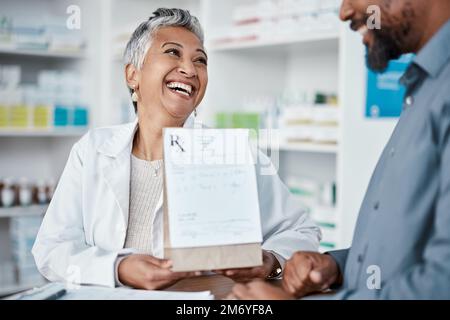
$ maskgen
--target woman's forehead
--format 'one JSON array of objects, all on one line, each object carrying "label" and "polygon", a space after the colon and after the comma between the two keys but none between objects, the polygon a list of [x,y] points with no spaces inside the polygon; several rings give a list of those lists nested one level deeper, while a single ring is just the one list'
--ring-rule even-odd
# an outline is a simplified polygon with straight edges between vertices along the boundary
[{"label": "woman's forehead", "polygon": [[181,44],[182,46],[186,46],[198,48],[204,48],[200,40],[194,33],[187,29],[183,27],[162,27],[156,31],[153,37],[152,46],[156,44],[159,48],[165,43],[172,42]]}]

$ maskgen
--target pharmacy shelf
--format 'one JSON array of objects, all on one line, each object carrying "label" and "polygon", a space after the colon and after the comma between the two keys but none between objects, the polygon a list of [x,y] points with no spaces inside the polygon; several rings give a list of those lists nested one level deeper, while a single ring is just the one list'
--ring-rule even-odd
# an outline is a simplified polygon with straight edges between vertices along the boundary
[{"label": "pharmacy shelf", "polygon": [[304,34],[298,37],[294,37],[270,39],[260,39],[245,41],[239,41],[228,42],[220,44],[210,43],[208,47],[210,51],[216,52],[235,51],[260,48],[271,47],[286,46],[302,44],[310,44],[319,42],[334,43],[338,43],[339,37],[339,33],[334,31],[330,32],[316,33]]},{"label": "pharmacy shelf", "polygon": [[85,59],[86,57],[85,52],[74,52],[70,51],[66,52],[62,51],[57,51],[53,52],[53,51],[26,50],[10,48],[4,48],[0,47],[0,55],[9,55],[20,56],[39,57],[57,58],[66,59]]},{"label": "pharmacy shelf", "polygon": [[35,287],[39,287],[47,283],[43,280],[41,281],[33,283],[19,284],[4,286],[3,287],[0,283],[0,296],[6,296],[15,294],[20,292],[23,291],[31,289]]},{"label": "pharmacy shelf", "polygon": [[0,218],[22,217],[33,216],[43,216],[45,213],[48,207],[47,203],[46,205],[33,205],[25,207],[19,207],[4,208],[0,208]]},{"label": "pharmacy shelf", "polygon": [[80,137],[87,132],[87,128],[70,128],[64,129],[52,129],[51,130],[45,129],[0,129],[0,137]]},{"label": "pharmacy shelf", "polygon": [[334,144],[307,143],[283,143],[279,145],[274,144],[269,147],[266,143],[260,144],[260,148],[263,148],[282,151],[302,152],[309,153],[318,153],[333,154],[337,154],[339,149],[338,145]]}]

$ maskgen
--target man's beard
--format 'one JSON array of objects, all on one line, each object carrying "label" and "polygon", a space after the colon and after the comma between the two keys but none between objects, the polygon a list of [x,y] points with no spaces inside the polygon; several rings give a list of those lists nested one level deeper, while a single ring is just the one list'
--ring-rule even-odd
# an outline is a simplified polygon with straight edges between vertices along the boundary
[{"label": "man's beard", "polygon": [[381,73],[385,71],[389,65],[390,60],[397,59],[402,55],[403,51],[400,46],[400,43],[394,39],[399,39],[395,31],[385,29],[377,30],[376,29],[369,32],[373,32],[374,39],[373,44],[371,48],[367,48],[366,59],[367,66],[375,72]]}]

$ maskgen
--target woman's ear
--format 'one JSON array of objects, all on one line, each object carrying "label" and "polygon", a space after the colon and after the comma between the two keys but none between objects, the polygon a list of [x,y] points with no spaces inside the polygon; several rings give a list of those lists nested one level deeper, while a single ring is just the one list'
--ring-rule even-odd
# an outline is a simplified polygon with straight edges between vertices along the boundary
[{"label": "woman's ear", "polygon": [[139,72],[134,65],[130,64],[127,64],[125,68],[125,76],[127,84],[130,87],[128,88],[138,89],[139,85]]}]

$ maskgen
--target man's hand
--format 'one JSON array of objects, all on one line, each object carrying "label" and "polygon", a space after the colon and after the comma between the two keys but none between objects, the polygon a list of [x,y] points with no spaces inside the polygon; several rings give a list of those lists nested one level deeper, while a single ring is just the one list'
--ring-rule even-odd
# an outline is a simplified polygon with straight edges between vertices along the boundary
[{"label": "man's hand", "polygon": [[274,269],[281,267],[279,263],[275,256],[271,253],[263,250],[263,265],[261,266],[250,268],[229,269],[225,270],[214,270],[213,272],[229,277],[237,282],[247,282],[254,279],[259,278],[264,279],[271,274]]},{"label": "man's hand", "polygon": [[184,278],[195,276],[201,274],[196,272],[172,272],[170,269],[172,265],[171,261],[154,257],[149,255],[142,255],[134,254],[125,258],[119,263],[118,272],[119,281],[125,285],[135,288],[150,290],[160,289],[171,285],[177,281]]},{"label": "man's hand", "polygon": [[322,291],[329,288],[331,285],[340,281],[340,271],[338,266],[334,259],[330,255],[311,252],[297,252],[286,262],[283,278],[283,288],[290,294],[296,297],[301,297],[310,293]]},{"label": "man's hand", "polygon": [[289,300],[295,298],[281,288],[269,284],[260,280],[256,280],[246,284],[237,284],[232,288],[232,293],[228,295],[226,299],[254,300]]}]

